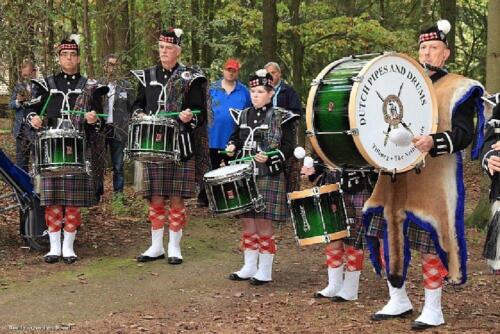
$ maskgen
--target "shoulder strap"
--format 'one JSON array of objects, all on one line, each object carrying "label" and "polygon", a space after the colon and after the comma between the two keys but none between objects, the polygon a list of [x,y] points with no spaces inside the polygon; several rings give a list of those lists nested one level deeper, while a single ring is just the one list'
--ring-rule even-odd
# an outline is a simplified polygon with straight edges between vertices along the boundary
[{"label": "shoulder strap", "polygon": [[49,90],[49,91],[53,89],[56,89],[57,91],[57,88],[54,77],[52,74],[51,76],[47,77],[46,80]]},{"label": "shoulder strap", "polygon": [[87,78],[83,76],[80,76],[80,78],[75,88],[76,89],[84,90],[82,89],[84,88],[87,81]]},{"label": "shoulder strap", "polygon": [[155,82],[157,81],[156,74],[156,66],[155,68],[154,66],[149,68],[150,78],[150,82]]}]

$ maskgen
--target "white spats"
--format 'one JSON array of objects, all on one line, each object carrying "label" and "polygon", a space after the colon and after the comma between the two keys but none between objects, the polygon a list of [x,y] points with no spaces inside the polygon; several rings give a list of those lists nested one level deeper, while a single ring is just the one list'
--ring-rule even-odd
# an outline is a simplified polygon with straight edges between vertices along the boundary
[{"label": "white spats", "polygon": [[246,249],[244,252],[244,264],[242,268],[238,271],[234,273],[240,278],[243,279],[247,279],[253,276],[257,273],[257,264],[259,256],[259,252],[258,250]]},{"label": "white spats", "polygon": [[336,295],[337,296],[350,301],[359,299],[358,298],[359,283],[361,271],[346,271],[342,287]]},{"label": "white spats", "polygon": [[153,228],[151,231],[152,242],[151,246],[141,255],[154,258],[163,255],[165,252],[163,244],[163,240],[164,228],[154,230]]},{"label": "white spats", "polygon": [[56,232],[49,232],[50,250],[45,256],[61,256],[61,230],[60,230]]},{"label": "white spats", "polygon": [[321,290],[316,293],[324,297],[333,297],[341,290],[343,282],[343,277],[344,265],[334,268],[328,267],[328,286]]},{"label": "white spats", "polygon": [[400,288],[395,288],[387,281],[389,289],[390,299],[388,303],[379,311],[375,314],[384,315],[398,315],[404,313],[413,309],[411,302],[408,297],[405,288],[405,284]]},{"label": "white spats", "polygon": [[442,288],[433,289],[429,289],[425,288],[425,301],[423,309],[421,315],[414,321],[434,326],[445,324],[441,304]]},{"label": "white spats", "polygon": [[272,281],[272,269],[274,254],[266,253],[259,253],[258,262],[258,268],[257,273],[252,277],[260,281],[262,281],[267,282]]},{"label": "white spats", "polygon": [[77,257],[77,256],[74,251],[74,243],[76,236],[77,231],[71,232],[64,231],[64,237],[63,241],[62,254],[64,258],[73,257]]},{"label": "white spats", "polygon": [[171,230],[169,230],[168,255],[169,258],[175,258],[182,259],[180,244],[180,243],[182,236],[182,229],[177,232],[175,232]]}]

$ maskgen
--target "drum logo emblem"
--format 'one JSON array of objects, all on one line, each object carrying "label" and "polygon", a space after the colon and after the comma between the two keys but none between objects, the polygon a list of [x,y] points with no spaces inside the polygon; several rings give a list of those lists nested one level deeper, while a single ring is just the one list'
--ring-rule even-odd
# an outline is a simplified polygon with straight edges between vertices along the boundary
[{"label": "drum logo emblem", "polygon": [[66,153],[64,154],[68,155],[72,155],[73,154],[73,150],[72,146],[66,146]]},{"label": "drum logo emblem", "polygon": [[333,112],[335,107],[335,103],[332,101],[331,100],[328,104],[328,112]]},{"label": "drum logo emblem", "polygon": [[233,200],[235,198],[234,193],[232,190],[227,190],[229,191],[226,191],[227,198],[230,200]]},{"label": "drum logo emblem", "polygon": [[156,133],[155,137],[155,141],[157,142],[161,142],[162,141],[162,137],[163,137],[162,133]]},{"label": "drum logo emblem", "polygon": [[387,131],[382,131],[385,136],[384,141],[384,146],[386,146],[389,138],[389,134],[391,130],[396,129],[400,125],[411,134],[411,137],[414,137],[413,133],[410,128],[411,123],[407,124],[403,121],[404,110],[403,105],[400,98],[401,93],[404,83],[402,83],[399,89],[398,95],[391,94],[384,99],[378,91],[376,91],[377,95],[381,99],[383,103],[382,110],[384,118],[385,123],[389,124]]}]

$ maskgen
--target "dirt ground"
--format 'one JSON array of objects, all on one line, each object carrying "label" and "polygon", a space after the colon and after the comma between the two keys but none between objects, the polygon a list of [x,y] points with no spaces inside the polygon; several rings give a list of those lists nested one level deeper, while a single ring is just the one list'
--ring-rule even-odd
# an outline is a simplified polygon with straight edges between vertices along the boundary
[{"label": "dirt ground", "polygon": [[[75,247],[80,260],[71,266],[62,263],[51,265],[44,263],[40,253],[27,250],[18,236],[18,218],[16,212],[0,214],[0,333],[46,332],[64,330],[76,333],[313,333],[340,332],[377,333],[407,333],[411,322],[418,315],[423,303],[422,277],[418,254],[414,254],[407,286],[415,311],[408,319],[378,323],[370,320],[369,316],[383,306],[387,298],[387,288],[384,280],[375,276],[367,257],[361,279],[359,301],[337,304],[330,301],[313,299],[312,293],[323,288],[327,279],[322,245],[299,248],[294,240],[292,227],[288,224],[276,227],[278,249],[273,270],[273,282],[265,286],[255,287],[245,282],[228,281],[227,275],[241,266],[242,256],[238,250],[239,224],[234,218],[214,218],[204,209],[196,208],[194,202],[188,202],[190,219],[183,241],[184,264],[172,267],[164,261],[139,265],[133,258],[149,246],[149,231],[144,202],[135,196],[130,186],[126,188],[128,213],[117,216],[113,215],[111,207],[110,178],[108,174],[103,204],[84,211],[84,223],[79,231]],[[429,332],[436,333],[500,333],[500,299],[499,276],[492,276],[480,255],[485,235],[483,231],[469,228],[467,232],[469,257],[469,279],[466,285],[459,287],[447,286],[444,291],[443,306],[447,324]],[[468,212],[474,207],[480,192],[478,187],[480,174],[478,163],[469,166],[467,184],[469,195]],[[11,154],[13,146],[9,136],[0,134],[0,146]],[[5,193],[5,187],[0,186],[0,193]]]}]

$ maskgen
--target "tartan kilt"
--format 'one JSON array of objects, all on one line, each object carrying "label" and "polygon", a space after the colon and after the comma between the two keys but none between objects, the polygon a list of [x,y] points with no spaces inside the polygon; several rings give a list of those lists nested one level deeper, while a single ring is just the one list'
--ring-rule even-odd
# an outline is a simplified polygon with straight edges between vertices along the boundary
[{"label": "tartan kilt", "polygon": [[350,228],[350,236],[343,239],[344,243],[348,245],[353,246],[357,249],[365,249],[365,241],[363,223],[363,215],[362,211],[364,204],[370,197],[370,192],[365,189],[361,191],[353,193],[343,192],[344,203],[347,215],[351,223]]},{"label": "tartan kilt", "polygon": [[69,175],[54,177],[55,176],[40,177],[40,194],[41,206],[49,206],[56,205],[78,207],[88,207],[96,205],[98,202],[95,190],[95,186],[94,179],[89,174],[81,174],[79,175]]},{"label": "tartan kilt", "polygon": [[[437,254],[435,246],[430,234],[424,230],[414,223],[410,221],[408,226],[408,230],[407,234],[409,241],[409,245],[411,250],[419,251],[420,253],[427,254]],[[366,231],[366,237],[375,237],[383,240],[384,235],[385,223],[383,218],[377,215],[374,215],[372,220],[369,225]]]},{"label": "tartan kilt", "polygon": [[196,196],[197,192],[197,185],[195,179],[195,159],[191,159],[185,162],[181,162],[167,161],[161,164],[151,163],[144,163],[143,180],[143,188],[141,192],[143,197],[149,199],[153,196],[157,196],[166,197],[173,196],[185,198],[191,198]]},{"label": "tartan kilt", "polygon": [[263,197],[265,208],[264,210],[260,212],[250,211],[239,216],[239,218],[268,219],[275,221],[285,221],[288,216],[288,212],[286,196],[286,183],[284,173],[280,173],[279,175],[272,176],[270,175],[256,176],[256,185],[260,193]]}]

